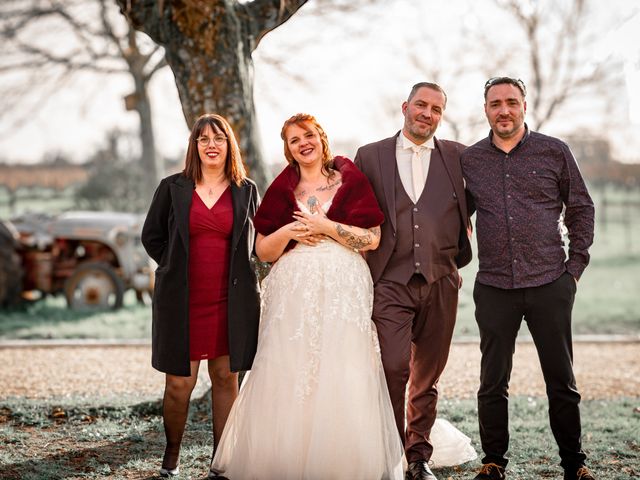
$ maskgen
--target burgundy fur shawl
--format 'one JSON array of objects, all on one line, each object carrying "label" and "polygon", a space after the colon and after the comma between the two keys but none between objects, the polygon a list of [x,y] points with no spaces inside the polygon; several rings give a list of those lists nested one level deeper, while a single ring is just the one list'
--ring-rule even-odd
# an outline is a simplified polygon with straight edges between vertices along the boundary
[{"label": "burgundy fur shawl", "polygon": [[[334,166],[342,175],[342,185],[338,188],[327,214],[327,218],[340,223],[365,228],[370,228],[380,225],[384,220],[384,215],[380,209],[370,184],[365,176],[355,165],[352,161],[345,157],[337,156],[334,160]],[[270,234],[294,220],[293,213],[299,209],[293,192],[299,181],[299,175],[294,167],[288,165],[276,178],[268,188],[253,221],[257,231],[265,236]],[[293,241],[287,246],[287,250],[296,245]]]}]

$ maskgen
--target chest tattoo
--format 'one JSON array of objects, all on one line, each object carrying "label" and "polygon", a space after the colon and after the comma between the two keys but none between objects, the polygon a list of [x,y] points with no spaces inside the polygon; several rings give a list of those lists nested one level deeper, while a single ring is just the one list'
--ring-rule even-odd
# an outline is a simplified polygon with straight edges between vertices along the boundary
[{"label": "chest tattoo", "polygon": [[313,195],[308,198],[307,203],[310,212],[315,212],[320,206],[320,204],[318,198]]},{"label": "chest tattoo", "polygon": [[334,182],[334,183],[316,188],[316,191],[320,192],[323,191],[328,191],[333,189],[341,184],[341,180],[338,180]]}]

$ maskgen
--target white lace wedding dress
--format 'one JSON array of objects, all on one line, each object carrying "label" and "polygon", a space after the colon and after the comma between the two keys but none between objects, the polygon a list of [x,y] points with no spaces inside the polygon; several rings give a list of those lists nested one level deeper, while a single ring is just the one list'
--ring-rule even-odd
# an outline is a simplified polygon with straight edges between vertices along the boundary
[{"label": "white lace wedding dress", "polygon": [[234,404],[212,464],[212,470],[223,474],[231,480],[277,479],[282,480],[399,480],[403,479],[403,456],[381,363],[378,340],[371,319],[373,288],[367,264],[360,254],[329,239],[314,247],[300,244],[282,256],[274,265],[263,283],[261,319],[257,353],[250,373],[245,378],[238,398]]}]

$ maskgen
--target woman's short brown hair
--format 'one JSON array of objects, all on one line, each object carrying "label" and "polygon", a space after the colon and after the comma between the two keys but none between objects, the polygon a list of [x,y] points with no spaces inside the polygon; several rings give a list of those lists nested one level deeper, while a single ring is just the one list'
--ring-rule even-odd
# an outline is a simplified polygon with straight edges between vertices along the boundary
[{"label": "woman's short brown hair", "polygon": [[230,125],[224,117],[216,114],[204,114],[197,119],[194,124],[190,134],[188,147],[185,159],[185,167],[183,171],[184,175],[192,180],[197,184],[202,180],[202,171],[201,162],[197,146],[197,139],[208,124],[214,132],[224,134],[227,139],[227,155],[225,161],[225,174],[228,180],[239,186],[247,175],[236,138]]},{"label": "woman's short brown hair", "polygon": [[289,126],[296,125],[308,131],[310,130],[311,126],[315,128],[320,137],[322,146],[322,170],[325,175],[332,176],[333,158],[332,154],[330,150],[327,136],[324,130],[313,115],[302,113],[298,113],[285,121],[281,131],[281,138],[284,142],[284,154],[288,164],[300,169],[290,150],[286,138],[286,131]]}]

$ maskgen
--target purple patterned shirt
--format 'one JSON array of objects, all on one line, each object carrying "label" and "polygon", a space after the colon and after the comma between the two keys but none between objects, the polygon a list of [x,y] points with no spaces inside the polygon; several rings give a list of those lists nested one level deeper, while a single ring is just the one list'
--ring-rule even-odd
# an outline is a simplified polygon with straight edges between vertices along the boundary
[{"label": "purple patterned shirt", "polygon": [[[566,144],[558,139],[527,130],[524,136],[517,146],[508,154],[493,145],[491,131],[488,137],[467,148],[460,157],[469,198],[469,212],[476,211],[476,230],[478,246],[479,269],[477,279],[480,283],[504,289],[532,287],[550,283],[567,271],[578,279],[589,262],[588,250],[593,242],[594,226],[594,206],[574,157]],[[569,239],[568,260],[563,247],[560,220],[564,205],[564,221]]]}]

